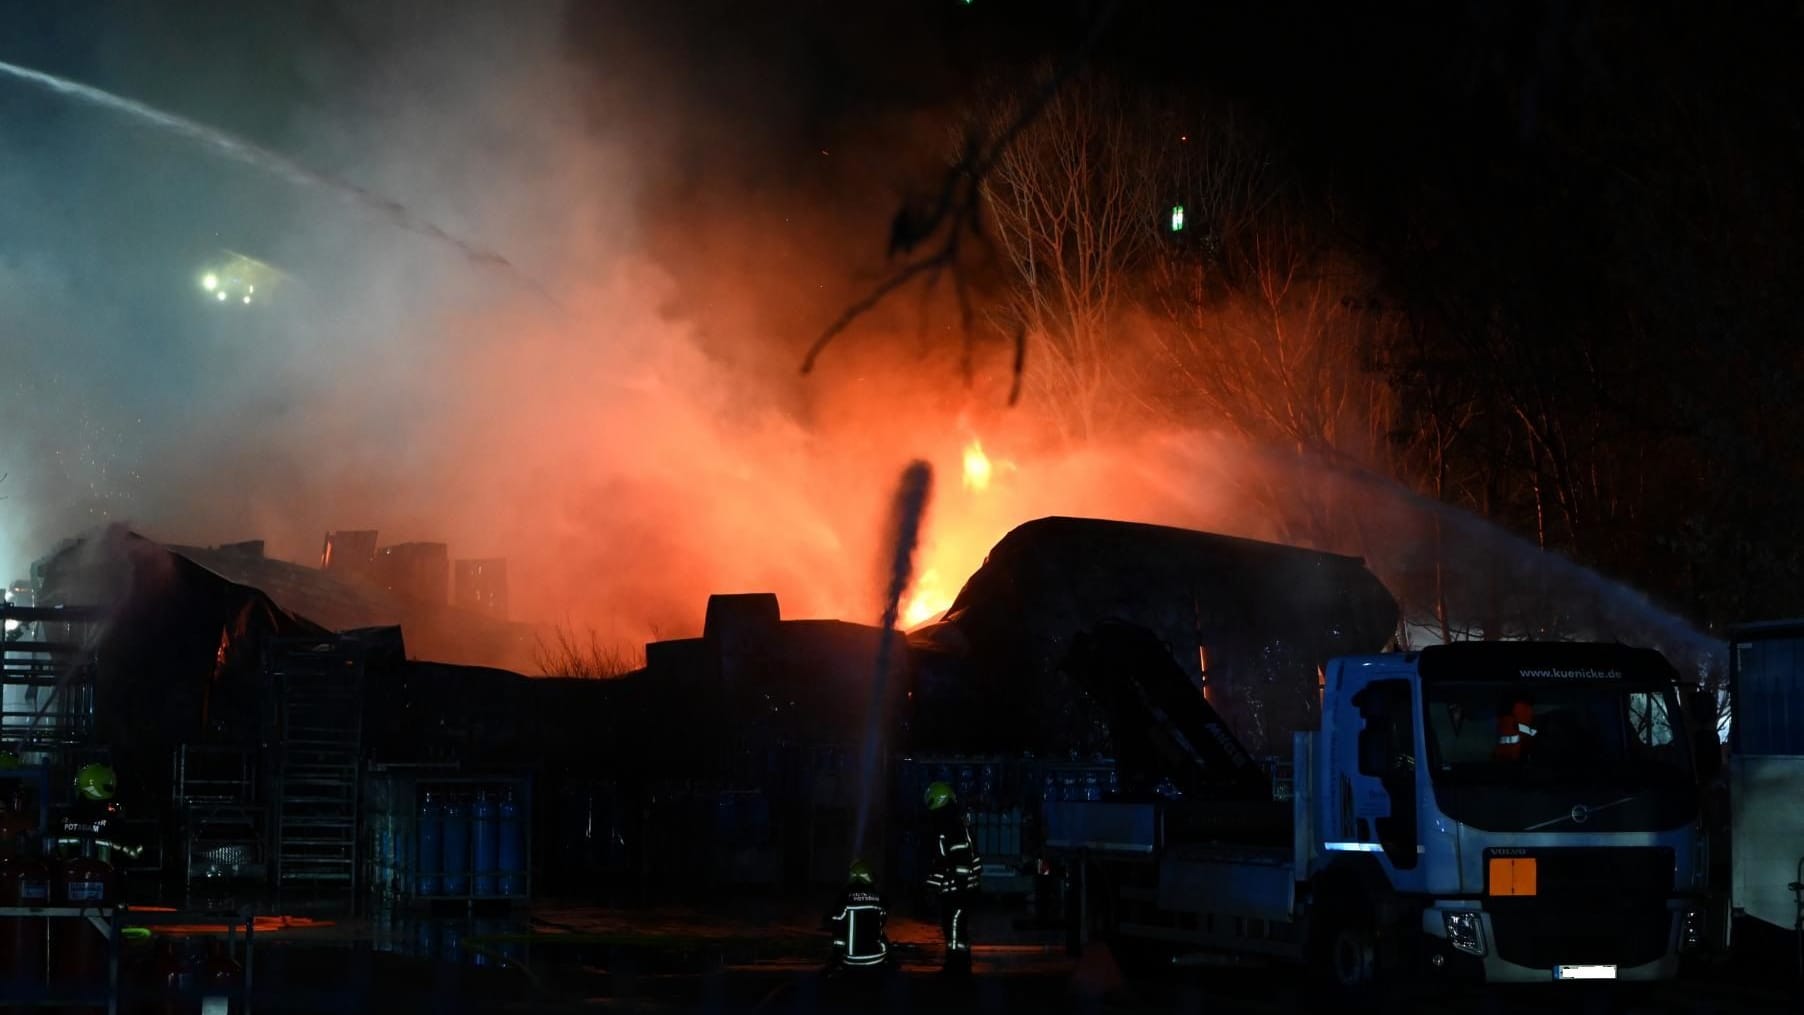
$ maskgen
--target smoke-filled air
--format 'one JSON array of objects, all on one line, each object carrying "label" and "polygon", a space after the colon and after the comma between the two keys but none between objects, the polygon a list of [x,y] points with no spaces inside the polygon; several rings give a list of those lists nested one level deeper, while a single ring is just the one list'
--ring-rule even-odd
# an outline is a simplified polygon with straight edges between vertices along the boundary
[{"label": "smoke-filled air", "polygon": [[[851,119],[804,103],[775,70],[752,73],[719,34],[644,25],[594,5],[316,6],[238,34],[209,24],[121,25],[80,68],[82,82],[243,141],[240,151],[27,78],[0,78],[0,578],[17,577],[61,539],[116,521],[163,541],[199,545],[263,538],[270,556],[316,564],[328,529],[379,529],[385,541],[443,540],[457,557],[507,557],[514,618],[567,628],[627,647],[697,632],[709,593],[775,591],[786,615],[879,621],[894,479],[911,460],[927,461],[938,479],[900,621],[914,627],[941,614],[992,544],[1016,524],[1050,514],[1115,517],[1303,543],[1365,556],[1405,603],[1415,640],[1502,633],[1604,633],[1708,655],[1710,643],[1642,597],[1437,499],[1420,445],[1393,440],[1405,416],[1368,353],[1392,322],[1354,306],[1366,267],[1296,225],[1291,190],[1232,111],[1125,99],[1088,74],[1064,89],[984,182],[986,235],[960,257],[974,305],[964,321],[951,282],[904,288],[833,340],[807,376],[798,367],[823,328],[916,250],[887,258],[893,215],[910,194],[930,200],[968,129],[1004,127],[1043,68],[933,91]],[[1078,142],[1114,161],[1065,188],[1056,146]],[[663,56],[691,43],[723,55],[675,69]],[[1026,345],[1020,402],[1009,405],[1017,333]],[[0,41],[0,60],[30,62]]]}]

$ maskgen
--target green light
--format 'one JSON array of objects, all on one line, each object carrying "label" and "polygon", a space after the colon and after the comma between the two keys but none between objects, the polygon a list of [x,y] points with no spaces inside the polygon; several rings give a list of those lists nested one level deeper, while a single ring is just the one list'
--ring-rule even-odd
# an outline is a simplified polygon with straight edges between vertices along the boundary
[{"label": "green light", "polygon": [[1180,232],[1184,229],[1185,219],[1185,214],[1184,207],[1180,204],[1172,206],[1170,217],[1170,231],[1174,232]]}]

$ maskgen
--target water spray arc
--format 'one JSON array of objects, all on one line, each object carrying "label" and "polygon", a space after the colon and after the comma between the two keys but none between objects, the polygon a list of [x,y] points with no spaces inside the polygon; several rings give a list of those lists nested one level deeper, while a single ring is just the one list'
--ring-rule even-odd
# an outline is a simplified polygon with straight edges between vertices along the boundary
[{"label": "water spray arc", "polygon": [[889,678],[903,596],[912,577],[914,559],[922,525],[931,498],[932,468],[926,461],[913,461],[904,471],[892,507],[892,535],[880,633],[860,758],[860,798],[853,838],[853,856],[863,856],[877,778],[877,765]]},{"label": "water spray arc", "polygon": [[[1421,494],[1395,479],[1354,462],[1311,453],[1302,454],[1260,445],[1236,445],[1234,452],[1253,467],[1253,475],[1275,476],[1291,489],[1325,491],[1338,503],[1362,507],[1381,506],[1386,518],[1395,518],[1398,510],[1446,525],[1449,544],[1514,566],[1521,574],[1536,576],[1565,601],[1577,603],[1588,597],[1613,629],[1605,634],[1650,642],[1668,654],[1678,654],[1674,664],[1694,663],[1727,666],[1727,645],[1653,602],[1648,596],[1558,552],[1544,548],[1475,513]],[[1167,476],[1205,474],[1219,449],[1192,436],[1165,445],[1170,454],[1159,458],[1157,468]],[[1410,548],[1412,526],[1379,527],[1370,551],[1372,564],[1382,573]]]},{"label": "water spray arc", "polygon": [[297,185],[325,192],[375,213],[394,226],[452,247],[474,265],[503,274],[562,309],[555,297],[501,254],[468,242],[415,215],[401,203],[309,169],[288,158],[220,130],[100,89],[0,60],[0,73],[88,104],[127,115],[207,147],[220,154]]}]

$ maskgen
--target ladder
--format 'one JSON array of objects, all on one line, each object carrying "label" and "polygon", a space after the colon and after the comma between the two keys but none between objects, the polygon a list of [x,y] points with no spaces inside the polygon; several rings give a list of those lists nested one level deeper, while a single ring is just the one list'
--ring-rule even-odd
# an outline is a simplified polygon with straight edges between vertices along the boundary
[{"label": "ladder", "polygon": [[266,662],[273,705],[273,874],[277,888],[287,885],[342,886],[349,892],[355,883],[363,701],[364,657],[348,640],[330,639],[282,639],[272,644]]},{"label": "ladder", "polygon": [[188,744],[178,746],[174,762],[173,797],[182,832],[185,886],[192,890],[195,879],[259,880],[267,874],[265,826],[265,810],[259,802],[253,754],[230,747]]}]

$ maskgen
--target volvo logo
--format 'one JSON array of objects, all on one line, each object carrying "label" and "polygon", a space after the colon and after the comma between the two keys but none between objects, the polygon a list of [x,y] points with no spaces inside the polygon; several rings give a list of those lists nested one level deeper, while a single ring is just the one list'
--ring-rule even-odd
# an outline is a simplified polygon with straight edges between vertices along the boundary
[{"label": "volvo logo", "polygon": [[1576,824],[1582,824],[1586,822],[1590,816],[1591,810],[1586,805],[1580,804],[1574,806],[1570,813],[1570,819]]}]

